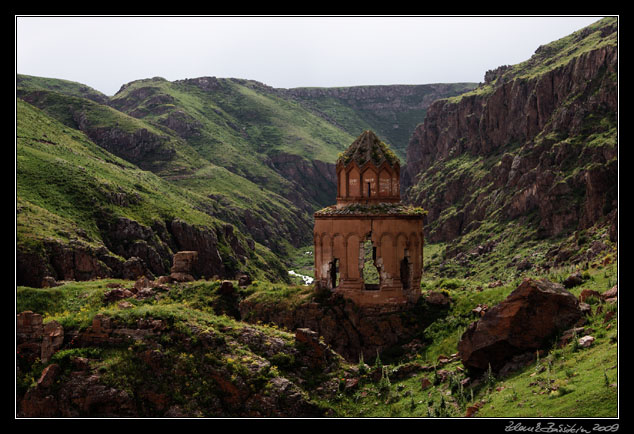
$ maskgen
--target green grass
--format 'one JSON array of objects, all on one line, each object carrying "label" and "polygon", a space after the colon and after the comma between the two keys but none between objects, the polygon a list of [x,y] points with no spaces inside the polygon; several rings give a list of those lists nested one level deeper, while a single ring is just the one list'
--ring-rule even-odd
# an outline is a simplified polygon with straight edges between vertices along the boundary
[{"label": "green grass", "polygon": [[[197,223],[213,223],[214,219],[194,209],[192,205],[203,202],[203,198],[175,187],[152,174],[141,170],[124,161],[109,154],[88,140],[83,134],[65,127],[28,104],[18,100],[17,195],[19,204],[23,201],[28,204],[27,210],[56,216],[65,219],[96,236],[93,215],[96,207],[102,207],[123,216],[134,218],[143,223],[149,223],[152,218],[180,215],[184,218]],[[111,198],[115,193],[127,197],[127,206],[116,206]],[[22,215],[18,213],[18,225],[22,224]],[[25,228],[29,227],[25,220]]]},{"label": "green grass", "polygon": [[[166,81],[134,82],[112,98],[113,105],[127,111],[137,110],[145,120],[158,124],[163,123],[173,110],[182,110],[197,124],[198,134],[187,138],[188,142],[207,160],[278,194],[284,194],[292,184],[280,174],[262,162],[268,157],[283,153],[297,155],[305,159],[334,163],[337,154],[353,141],[354,137],[340,130],[294,102],[277,96],[263,88],[243,80],[219,79],[219,88],[210,93],[184,81],[171,83]],[[134,91],[148,87],[154,90],[152,96],[161,95],[172,98],[173,104],[165,110],[151,110],[145,107],[146,100],[135,101]]]},{"label": "green grass", "polygon": [[[142,300],[126,299],[133,305],[125,309],[103,302],[103,295],[109,283],[116,283],[129,288],[134,282],[108,279],[89,282],[71,283],[52,289],[37,289],[22,287],[17,288],[17,308],[19,312],[28,309],[44,315],[44,323],[54,320],[62,323],[65,333],[83,330],[90,326],[94,317],[99,314],[107,315],[119,327],[136,328],[139,320],[147,319],[162,320],[166,328],[160,333],[105,346],[76,348],[69,344],[56,353],[49,362],[60,365],[61,371],[57,378],[55,388],[72,376],[74,357],[85,357],[93,373],[98,375],[102,384],[126,392],[145,417],[162,416],[166,410],[155,407],[154,402],[147,398],[148,391],[155,396],[165,396],[171,404],[180,406],[189,414],[210,417],[235,415],[242,403],[226,404],[227,388],[236,387],[251,394],[270,395],[272,379],[285,377],[296,384],[303,384],[301,377],[308,374],[299,372],[295,360],[296,349],[294,335],[277,327],[239,322],[224,313],[228,299],[217,292],[221,282],[194,282],[188,285],[176,285],[168,292],[162,292],[160,297]],[[18,398],[34,385],[45,366],[38,360],[32,364],[26,364],[21,359],[17,382]],[[148,370],[147,357],[154,357],[155,364]],[[276,346],[276,352],[269,350],[272,345]],[[309,400],[307,392],[299,390]]]},{"label": "green grass", "polygon": [[[616,319],[606,323],[605,316],[608,311],[617,309],[615,305],[603,304],[603,313],[596,313],[599,302],[595,300],[593,307],[594,313],[585,326],[594,329],[591,333],[596,339],[590,349],[576,348],[572,343],[562,348],[552,348],[535,362],[505,378],[492,377],[489,383],[484,382],[479,386],[460,386],[460,381],[466,379],[466,373],[458,371],[462,364],[458,361],[439,367],[452,373],[445,382],[439,382],[434,371],[421,373],[404,380],[395,380],[393,374],[400,365],[412,362],[396,361],[386,367],[388,381],[371,381],[369,376],[361,377],[358,388],[346,393],[340,393],[328,405],[344,417],[464,417],[468,407],[478,404],[480,408],[475,416],[492,418],[527,417],[545,418],[554,417],[616,417],[618,406],[617,384],[618,380],[618,360]],[[423,290],[445,291],[453,299],[449,311],[430,325],[424,332],[429,344],[413,358],[413,362],[434,367],[440,354],[447,356],[457,352],[457,345],[464,328],[477,318],[469,311],[478,304],[493,306],[501,301],[518,285],[519,281],[496,288],[488,288],[478,292],[475,288],[486,284],[473,279],[447,278],[438,279],[430,276],[423,283]],[[588,279],[584,285],[573,289],[573,294],[578,295],[584,287],[604,292],[616,276],[616,267],[609,266],[587,272]],[[426,377],[433,385],[425,390],[421,390],[421,380]]]},{"label": "green grass", "polygon": [[[486,405],[479,411],[478,416],[485,417],[495,414],[507,414],[513,417],[557,417],[561,415],[568,417],[615,417],[618,403],[617,398],[617,389],[613,386],[618,383],[617,332],[614,328],[608,329],[605,320],[605,313],[617,306],[604,305],[604,312],[589,317],[589,322],[585,326],[593,329],[592,336],[597,338],[590,348],[575,347],[574,342],[565,347],[552,350],[549,355],[527,369],[497,383],[496,387],[504,387],[505,390],[489,395],[486,400]],[[615,327],[616,319],[607,324]],[[514,396],[510,396],[509,391],[513,391]]]},{"label": "green grass", "polygon": [[[229,222],[242,232],[284,257],[289,246],[307,243],[311,216],[283,196],[294,189],[293,184],[264,163],[270,149],[254,149],[254,140],[245,140],[243,130],[230,128],[226,122],[244,126],[239,119],[226,117],[221,107],[196,87],[154,79],[133,83],[112,99],[115,108],[122,102],[137,117],[85,98],[78,90],[66,90],[66,84],[57,80],[18,76],[18,96],[26,98],[44,112],[33,116],[29,105],[18,99],[18,208],[30,212],[31,216],[18,222],[24,231],[55,237],[57,231],[67,235],[63,239],[72,239],[75,224],[92,239],[98,238],[93,215],[96,206],[111,208],[108,203],[123,195],[129,204],[112,211],[144,223],[178,214],[192,223]],[[82,129],[92,137],[100,130],[132,134],[144,130],[157,142],[151,153],[137,155],[126,150],[110,149],[133,162],[135,166],[108,153],[101,146],[110,146],[108,142],[95,145],[92,139],[78,129],[78,117],[83,117]],[[184,139],[162,124],[168,114],[179,109],[202,127],[200,135]],[[163,108],[147,101],[126,101],[125,97],[135,90],[145,91],[152,88],[151,96],[167,98],[172,101]],[[243,86],[226,81],[229,90],[224,103],[236,108],[234,100]],[[113,166],[104,168],[100,161],[111,162]],[[295,108],[287,106],[282,112],[289,114]],[[312,129],[301,139],[316,134]],[[45,115],[51,117],[41,121],[34,119]],[[286,123],[302,122],[300,117]],[[138,178],[136,182],[130,182],[131,175]],[[257,108],[261,101],[250,103]],[[322,144],[314,143],[315,150]],[[31,222],[39,226],[30,228]]]},{"label": "green grass", "polygon": [[27,88],[37,90],[53,91],[79,97],[90,99],[96,101],[107,101],[107,96],[96,90],[88,86],[79,83],[61,79],[55,79],[31,76],[22,74],[18,74],[16,78],[16,83],[19,88]]}]

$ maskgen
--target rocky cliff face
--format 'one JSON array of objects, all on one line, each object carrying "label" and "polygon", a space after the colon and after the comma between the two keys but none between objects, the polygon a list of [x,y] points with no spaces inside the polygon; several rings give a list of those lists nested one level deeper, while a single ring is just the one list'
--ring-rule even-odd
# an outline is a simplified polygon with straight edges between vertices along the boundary
[{"label": "rocky cliff face", "polygon": [[108,126],[100,127],[87,120],[86,113],[82,111],[76,111],[74,115],[78,128],[97,144],[110,152],[135,164],[144,169],[149,169],[158,161],[168,161],[176,152],[172,147],[167,144],[168,139],[145,129],[128,132],[114,126]]},{"label": "rocky cliff face", "polygon": [[327,204],[333,203],[336,196],[336,175],[335,164],[323,162],[318,160],[309,161],[299,156],[283,153],[270,157],[269,165],[284,177],[294,183],[294,189],[286,193],[285,197],[291,201],[294,205],[312,215],[313,209],[310,203]]},{"label": "rocky cliff face", "polygon": [[[506,66],[487,73],[484,87],[456,99],[441,100],[431,104],[424,122],[416,128],[408,147],[404,187],[409,187],[408,200],[429,209],[430,241],[451,240],[476,228],[486,219],[496,218],[502,221],[538,213],[540,229],[544,235],[553,236],[567,229],[586,228],[606,218],[616,223],[617,154],[616,123],[618,97],[617,74],[617,47],[615,43],[599,45],[565,61],[559,60],[563,49],[553,53],[553,46],[540,47],[529,61],[514,68]],[[608,23],[595,31],[585,30],[572,35],[572,48],[599,33],[603,41],[610,38],[616,41],[616,27]]]},{"label": "rocky cliff face", "polygon": [[[296,88],[287,90],[289,94],[298,98],[307,99],[326,96],[343,100],[358,108],[376,111],[390,109],[402,110],[409,109],[423,109],[427,107],[441,95],[446,95],[452,93],[457,94],[456,84],[442,84],[412,85],[386,85],[319,88]],[[468,84],[462,84],[462,90],[472,87]]]}]

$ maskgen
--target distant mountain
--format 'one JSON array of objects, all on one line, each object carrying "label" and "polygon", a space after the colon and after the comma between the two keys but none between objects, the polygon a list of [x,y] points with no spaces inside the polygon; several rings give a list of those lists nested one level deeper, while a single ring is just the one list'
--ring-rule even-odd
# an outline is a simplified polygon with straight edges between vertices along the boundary
[{"label": "distant mountain", "polygon": [[441,83],[437,84],[411,85],[382,85],[327,88],[296,88],[287,90],[287,94],[354,136],[358,136],[359,132],[371,129],[396,152],[402,164],[405,164],[407,145],[414,129],[424,119],[427,109],[434,100],[455,96],[475,88],[477,83]]},{"label": "distant mountain", "polygon": [[513,233],[517,240],[564,236],[597,225],[609,228],[610,239],[616,240],[618,171],[617,115],[618,103],[618,75],[617,18],[605,18],[564,38],[538,48],[533,56],[525,62],[486,72],[484,84],[470,92],[434,102],[429,108],[423,123],[417,127],[408,146],[405,179],[408,200],[428,210],[427,240],[449,242],[462,245],[465,251],[489,240],[511,223],[519,223],[524,230]]}]

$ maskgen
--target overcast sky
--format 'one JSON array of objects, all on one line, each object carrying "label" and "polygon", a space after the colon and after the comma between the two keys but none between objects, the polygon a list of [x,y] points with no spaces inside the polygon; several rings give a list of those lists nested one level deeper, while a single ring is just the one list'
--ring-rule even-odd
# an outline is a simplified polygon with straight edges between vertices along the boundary
[{"label": "overcast sky", "polygon": [[16,16],[16,73],[64,79],[86,84],[108,95],[114,95],[123,84],[138,79],[160,76],[170,80],[208,76],[253,79],[278,88],[309,86],[325,87],[386,84],[423,84],[445,82],[481,82],[486,71],[505,64],[512,65],[528,59],[540,45],[556,40],[599,20],[600,16],[543,17],[427,17],[74,17],[48,17]]}]

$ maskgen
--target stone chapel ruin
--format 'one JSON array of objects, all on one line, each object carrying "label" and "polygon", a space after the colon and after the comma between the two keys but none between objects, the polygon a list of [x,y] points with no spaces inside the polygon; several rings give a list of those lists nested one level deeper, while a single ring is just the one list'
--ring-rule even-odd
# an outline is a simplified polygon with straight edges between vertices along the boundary
[{"label": "stone chapel ruin", "polygon": [[419,298],[423,251],[423,216],[420,211],[400,204],[400,164],[398,158],[372,131],[364,131],[339,158],[336,165],[337,179],[337,204],[315,213],[314,235],[315,287],[328,289],[352,300],[358,305],[370,306],[374,305],[415,303]]}]

